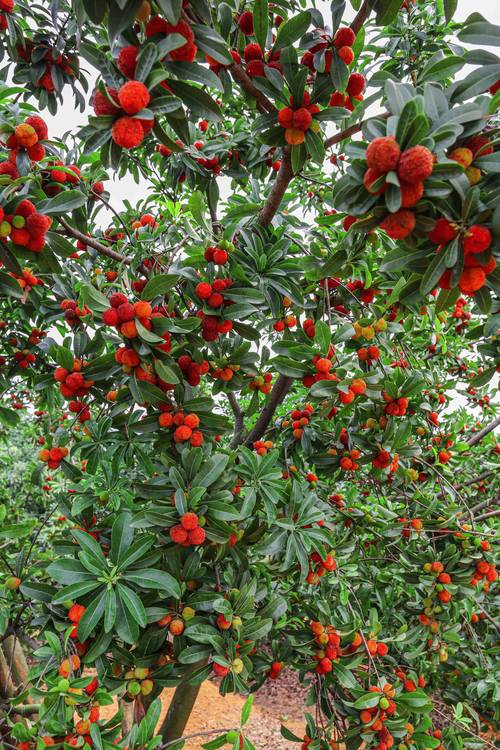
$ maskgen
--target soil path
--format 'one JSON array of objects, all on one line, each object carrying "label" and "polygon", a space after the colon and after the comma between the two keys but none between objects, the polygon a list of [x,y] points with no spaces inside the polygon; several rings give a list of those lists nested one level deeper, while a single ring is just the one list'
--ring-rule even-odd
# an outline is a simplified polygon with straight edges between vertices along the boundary
[{"label": "soil path", "polygon": [[[256,693],[250,719],[245,728],[245,733],[258,750],[299,750],[300,745],[286,740],[280,734],[281,723],[301,738],[304,733],[304,723],[303,714],[305,703],[305,693],[293,674],[284,674],[276,681],[268,682]],[[246,698],[232,693],[222,697],[215,682],[205,681],[202,685],[195,705],[183,736],[205,731],[238,728],[242,708]],[[186,742],[185,750],[195,750],[218,735],[215,733],[210,736],[194,738]],[[167,712],[174,690],[166,688],[162,695],[162,705],[161,722]],[[113,713],[115,709],[110,706],[101,708],[102,718]]]}]

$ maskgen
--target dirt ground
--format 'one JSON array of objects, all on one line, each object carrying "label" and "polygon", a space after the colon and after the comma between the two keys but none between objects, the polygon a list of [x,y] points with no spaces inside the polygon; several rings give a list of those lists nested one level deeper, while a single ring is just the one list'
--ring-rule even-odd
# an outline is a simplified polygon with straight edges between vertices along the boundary
[{"label": "dirt ground", "polygon": [[[256,693],[250,719],[245,728],[245,734],[254,744],[258,750],[299,750],[300,745],[286,740],[280,734],[281,723],[301,738],[304,734],[304,723],[303,714],[305,703],[305,692],[298,682],[294,674],[284,672],[277,681],[269,681]],[[246,699],[239,695],[232,694],[222,697],[215,682],[205,681],[202,685],[195,705],[183,736],[211,730],[225,730],[238,728],[242,708]],[[186,742],[185,750],[195,750],[218,735],[214,731],[213,735],[191,739]],[[163,691],[160,724],[168,709],[174,689]],[[110,707],[101,709],[101,716],[114,713],[114,709]]]}]

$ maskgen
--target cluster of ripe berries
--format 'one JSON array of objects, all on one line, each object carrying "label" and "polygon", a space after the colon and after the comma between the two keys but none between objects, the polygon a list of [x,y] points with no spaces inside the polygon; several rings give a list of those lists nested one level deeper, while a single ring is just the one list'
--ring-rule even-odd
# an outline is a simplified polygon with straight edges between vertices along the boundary
[{"label": "cluster of ripe berries", "polygon": [[456,161],[463,166],[470,185],[476,185],[480,180],[482,175],[480,168],[474,165],[474,159],[491,154],[495,151],[487,135],[479,134],[470,137],[461,146],[453,148],[448,155],[449,159]]},{"label": "cluster of ripe berries", "polygon": [[228,253],[225,249],[215,246],[210,246],[205,249],[204,253],[204,257],[208,262],[212,262],[216,265],[225,265],[227,262],[229,257]]},{"label": "cluster of ripe berries", "polygon": [[111,116],[115,117],[111,130],[112,138],[117,145],[126,149],[130,149],[139,145],[154,126],[154,118],[150,119],[136,117],[140,112],[147,107],[150,101],[150,95],[148,89],[142,82],[130,80],[123,84],[119,90],[105,86],[104,93],[99,89],[94,92],[92,105],[97,116]]},{"label": "cluster of ripe berries", "polygon": [[[488,261],[479,255],[488,250],[492,243],[492,235],[488,227],[480,224],[474,224],[461,233],[461,242],[464,253],[464,267],[459,280],[458,285],[461,292],[467,295],[472,295],[485,285],[487,276],[495,270],[496,262],[492,255]],[[440,217],[436,222],[434,229],[428,235],[429,239],[438,245],[437,252],[443,252],[446,244],[456,238],[460,231],[460,227],[454,222]],[[453,269],[447,269],[438,281],[438,286],[443,289],[450,289]]]},{"label": "cluster of ripe berries", "polygon": [[209,371],[210,366],[207,360],[203,359],[201,363],[198,363],[191,359],[190,355],[181,355],[178,359],[177,363],[181,370],[186,381],[192,386],[197,386],[201,381],[201,376],[207,374]]},{"label": "cluster of ripe berries", "polygon": [[60,308],[64,313],[64,317],[67,323],[71,326],[78,324],[80,319],[92,314],[88,307],[85,305],[81,309],[77,304],[75,300],[65,299],[60,302]]},{"label": "cluster of ripe berries", "polygon": [[340,646],[340,633],[331,625],[324,625],[317,621],[311,621],[310,628],[314,636],[314,641],[318,648],[313,658],[317,663],[315,670],[317,674],[323,675],[332,671],[333,667],[332,662],[337,661],[342,654],[342,650]]},{"label": "cluster of ripe berries", "polygon": [[329,107],[342,107],[347,109],[352,112],[354,109],[354,101],[363,101],[363,93],[366,83],[366,81],[363,75],[359,73],[351,73],[348,80],[345,93],[336,91],[332,92],[329,102]]},{"label": "cluster of ripe berries", "polygon": [[382,391],[382,396],[386,404],[384,411],[385,415],[396,416],[404,416],[407,410],[409,402],[407,398],[403,397],[397,398],[392,398],[386,391]]},{"label": "cluster of ripe berries", "polygon": [[74,358],[73,369],[70,371],[61,366],[57,367],[54,372],[54,379],[58,382],[61,395],[65,398],[72,399],[76,397],[81,397],[85,396],[94,384],[94,381],[85,378],[81,371],[83,367],[82,361]]},{"label": "cluster of ripe berries", "polygon": [[256,440],[258,441],[254,441],[252,447],[256,451],[258,455],[265,456],[268,452],[268,451],[272,449],[274,445],[273,441],[268,440],[264,441],[260,440]]},{"label": "cluster of ripe berries", "polygon": [[331,360],[335,352],[334,348],[331,345],[325,358],[319,355],[315,355],[312,360],[312,364],[315,368],[316,372],[313,374],[307,374],[302,378],[302,382],[305,387],[309,388],[316,382],[324,380],[338,380],[338,377],[329,371],[332,369],[333,364]]},{"label": "cluster of ripe berries", "polygon": [[16,126],[14,130],[8,138],[5,145],[9,150],[8,159],[0,165],[0,175],[7,175],[16,180],[19,176],[16,162],[19,154],[26,154],[31,162],[38,162],[44,158],[46,150],[42,142],[48,139],[48,129],[44,120],[39,115],[31,115],[22,123]]},{"label": "cluster of ripe berries", "polygon": [[411,210],[420,200],[424,193],[424,181],[432,174],[434,158],[430,150],[421,145],[416,145],[402,152],[394,136],[382,136],[374,139],[368,146],[366,152],[367,169],[364,175],[363,181],[366,189],[370,194],[381,195],[388,189],[387,175],[391,172],[396,172],[400,184],[401,206],[397,211],[389,213],[379,225],[392,239],[405,239],[413,230],[416,223],[415,215]]},{"label": "cluster of ripe berries", "polygon": [[309,559],[309,570],[306,579],[307,583],[311,585],[318,585],[321,578],[328,572],[334,571],[337,567],[337,563],[332,554],[327,554],[324,561],[319,553],[313,552]]},{"label": "cluster of ripe berries", "polygon": [[111,295],[109,299],[110,307],[103,312],[102,317],[104,323],[114,327],[126,338],[131,339],[138,336],[137,326],[135,322],[136,318],[146,328],[150,331],[151,327],[152,306],[146,301],[142,301],[131,303],[123,293],[118,292]]},{"label": "cluster of ripe berries", "polygon": [[75,56],[70,56],[57,52],[54,47],[49,46],[45,40],[37,44],[30,40],[25,40],[22,44],[18,44],[16,47],[18,58],[18,64],[21,66],[24,62],[30,73],[35,69],[38,71],[43,64],[43,73],[36,82],[37,86],[46,90],[49,94],[55,92],[55,86],[52,71],[54,67],[58,69],[58,75],[59,81],[62,77],[64,83],[68,78],[75,78],[75,71],[78,70],[78,58]]},{"label": "cluster of ripe berries", "polygon": [[[232,304],[232,300],[225,299],[222,292],[227,289],[232,285],[232,280],[228,278],[224,279],[215,279],[213,284],[206,282],[200,282],[195,288],[195,294],[201,300],[210,308],[217,309]],[[233,322],[230,320],[222,320],[216,315],[207,315],[202,309],[195,314],[202,319],[202,336],[205,341],[216,341],[221,334],[228,333],[233,327]]]},{"label": "cluster of ripe berries", "polygon": [[377,735],[378,745],[375,745],[376,750],[389,750],[394,744],[394,738],[384,724],[396,711],[396,703],[392,700],[395,695],[395,689],[389,684],[385,684],[382,689],[376,685],[369,688],[369,692],[380,693],[380,698],[377,705],[360,711],[359,717],[360,721],[363,726],[362,733],[374,733]]},{"label": "cluster of ripe berries", "polygon": [[389,452],[381,449],[378,452],[376,457],[372,461],[372,467],[379,469],[385,469],[389,467],[391,472],[395,472],[397,470],[398,460],[398,454],[395,454],[393,458],[391,456]]},{"label": "cluster of ripe berries", "polygon": [[187,512],[181,516],[180,523],[170,528],[169,533],[172,541],[184,547],[202,545],[206,538],[205,530],[199,524],[199,518],[194,512]]},{"label": "cluster of ripe berries", "polygon": [[0,238],[10,237],[10,239],[14,244],[36,253],[41,252],[45,246],[46,242],[46,234],[52,223],[52,219],[48,216],[38,213],[33,203],[27,199],[23,199],[16,207],[12,213],[5,213],[3,208],[0,206]]},{"label": "cluster of ripe berries", "polygon": [[318,104],[310,104],[310,94],[305,92],[300,107],[295,107],[293,96],[290,99],[290,106],[280,109],[278,113],[278,122],[285,130],[285,139],[288,144],[293,145],[297,145],[303,143],[305,139],[305,133],[310,129],[317,130],[317,123],[313,123],[313,115],[320,111]]},{"label": "cluster of ripe berries", "polygon": [[[303,433],[303,428],[309,424],[311,416],[315,408],[310,404],[305,404],[304,409],[300,410],[293,410],[290,415],[291,420],[291,426],[293,431],[293,435],[296,440],[300,440]],[[290,420],[286,419],[281,423],[283,428],[290,426]]]},{"label": "cluster of ripe berries", "polygon": [[26,296],[30,292],[32,288],[38,285],[44,286],[45,282],[40,278],[36,277],[32,272],[30,268],[24,268],[22,272],[22,276],[19,276],[12,272],[8,272],[8,275],[17,280],[19,285],[24,291]]},{"label": "cluster of ripe berries", "polygon": [[273,376],[271,372],[266,372],[266,373],[257,375],[253,379],[249,384],[249,389],[253,391],[253,390],[257,390],[264,394],[268,394],[271,390],[272,386],[272,382]]},{"label": "cluster of ripe berries", "polygon": [[189,441],[190,447],[198,447],[202,445],[204,441],[203,435],[201,431],[196,429],[199,425],[200,421],[198,416],[193,413],[186,415],[181,411],[172,412],[172,406],[168,405],[160,405],[161,413],[158,419],[159,426],[166,429],[174,429],[173,436],[175,443],[184,443]]},{"label": "cluster of ripe berries", "polygon": [[86,608],[82,605],[75,603],[70,608],[67,615],[68,619],[71,623],[73,627],[70,636],[73,640],[77,640],[78,636],[77,632],[79,623],[86,611]]},{"label": "cluster of ripe berries", "polygon": [[29,365],[36,363],[36,357],[33,353],[26,349],[20,350],[13,353],[14,360],[19,368],[24,369],[28,369]]},{"label": "cluster of ripe berries", "polygon": [[291,314],[284,316],[286,317],[277,321],[273,324],[273,329],[277,332],[283,332],[286,328],[290,328],[288,329],[294,328],[297,324],[297,320],[295,315]]},{"label": "cluster of ripe berries", "polygon": [[342,27],[337,30],[333,38],[321,29],[319,40],[305,53],[301,59],[301,64],[306,66],[313,72],[319,70],[326,73],[330,72],[332,63],[335,55],[348,66],[354,61],[354,53],[352,47],[356,38],[355,32],[350,27]]},{"label": "cluster of ripe berries", "polygon": [[68,455],[69,451],[68,447],[53,447],[49,449],[41,449],[38,454],[39,460],[47,464],[48,468],[53,469],[57,469],[64,458]]},{"label": "cluster of ripe berries", "polygon": [[[491,582],[497,581],[498,573],[496,569],[496,565],[490,563],[486,560],[480,560],[476,565],[474,575],[470,583],[475,586],[482,580],[485,579],[485,586]],[[484,589],[488,590],[489,586]]]},{"label": "cluster of ripe berries", "polygon": [[378,347],[374,345],[367,347],[361,347],[357,352],[358,357],[361,362],[365,362],[369,365],[379,360],[380,355],[380,351]]}]

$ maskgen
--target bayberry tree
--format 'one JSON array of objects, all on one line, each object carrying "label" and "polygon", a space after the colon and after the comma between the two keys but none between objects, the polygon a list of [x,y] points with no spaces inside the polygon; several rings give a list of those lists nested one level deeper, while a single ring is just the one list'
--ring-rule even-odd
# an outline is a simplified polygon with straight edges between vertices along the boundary
[{"label": "bayberry tree", "polygon": [[[457,1],[369,0],[335,1],[324,12],[296,1],[44,0],[35,4],[0,0],[3,63],[0,182],[0,417],[3,433],[0,521],[0,745],[6,749],[178,747],[202,681],[216,678],[221,692],[251,693],[291,669],[309,689],[304,738],[283,727],[283,737],[306,748],[429,748],[494,747],[482,731],[499,719],[494,663],[500,627],[494,605],[496,570],[492,546],[498,509],[498,412],[492,398],[498,365],[500,217],[499,58],[488,48],[500,47],[500,29],[475,12],[463,23],[454,22]],[[56,139],[47,124],[69,100],[89,117],[87,126]],[[200,739],[208,747],[253,748],[244,731],[251,699],[239,725]],[[139,184],[141,199],[117,205],[112,195],[117,180]],[[166,718],[159,723],[162,690],[176,687]]]}]

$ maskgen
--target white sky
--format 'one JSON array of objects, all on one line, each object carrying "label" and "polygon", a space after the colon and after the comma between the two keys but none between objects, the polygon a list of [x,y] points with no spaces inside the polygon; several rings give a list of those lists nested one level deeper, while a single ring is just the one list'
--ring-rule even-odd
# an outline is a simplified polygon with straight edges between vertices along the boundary
[{"label": "white sky", "polygon": [[[75,110],[72,96],[67,96],[62,106],[60,106],[56,115],[52,117],[46,109],[42,114],[49,127],[49,133],[51,137],[59,137],[69,131],[75,132],[79,128],[86,124],[88,114],[92,112],[92,108],[88,106],[88,111],[83,113]],[[145,184],[137,184],[130,178],[119,179],[107,181],[106,188],[110,191],[112,204],[119,211],[123,205],[123,199],[127,199],[132,203],[145,197]],[[500,5],[498,0],[481,0],[479,12],[491,22],[498,23],[500,19]],[[459,0],[454,20],[463,21],[473,12],[478,10],[477,0]],[[330,16],[330,3],[325,0],[318,0],[315,5],[322,12],[326,22]],[[347,23],[354,17],[355,13],[348,2],[344,19]],[[83,67],[88,69],[88,65],[83,61]]]}]

